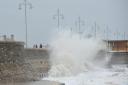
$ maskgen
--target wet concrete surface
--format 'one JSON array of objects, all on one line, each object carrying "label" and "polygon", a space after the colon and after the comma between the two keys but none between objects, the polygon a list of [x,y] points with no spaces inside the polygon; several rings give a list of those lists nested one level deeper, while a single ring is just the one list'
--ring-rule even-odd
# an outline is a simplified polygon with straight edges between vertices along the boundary
[{"label": "wet concrete surface", "polygon": [[39,81],[27,82],[19,82],[21,83],[12,82],[0,83],[0,85],[64,85],[64,83],[55,82],[55,81],[41,80],[43,81]]}]

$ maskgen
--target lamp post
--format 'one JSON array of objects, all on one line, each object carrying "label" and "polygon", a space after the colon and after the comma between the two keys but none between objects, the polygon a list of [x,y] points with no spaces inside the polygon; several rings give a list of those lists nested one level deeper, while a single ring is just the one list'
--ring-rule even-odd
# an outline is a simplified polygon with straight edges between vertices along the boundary
[{"label": "lamp post", "polygon": [[57,19],[57,24],[59,30],[60,28],[60,19],[64,19],[64,15],[60,13],[60,9],[58,7],[57,14],[56,13],[53,17],[53,19]]},{"label": "lamp post", "polygon": [[28,5],[29,9],[32,9],[32,4],[28,2],[26,1],[28,0],[24,0],[24,2],[19,4],[19,10],[23,9],[22,8],[23,5],[24,7],[24,12],[25,24],[25,30],[26,34],[25,32],[26,44],[26,49],[28,46],[28,30],[27,17],[27,7]]},{"label": "lamp post", "polygon": [[80,19],[82,18],[79,16],[77,22],[76,20],[76,25],[78,25],[78,32],[80,36],[80,39],[82,34],[81,27],[83,24],[84,26],[84,21]]}]

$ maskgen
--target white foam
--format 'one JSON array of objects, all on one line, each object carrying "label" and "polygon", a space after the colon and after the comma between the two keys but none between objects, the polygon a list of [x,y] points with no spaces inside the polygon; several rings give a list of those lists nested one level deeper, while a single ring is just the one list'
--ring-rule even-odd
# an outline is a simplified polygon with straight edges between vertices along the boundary
[{"label": "white foam", "polygon": [[[95,62],[95,60],[94,60],[97,54],[100,50],[104,50],[104,44],[101,39],[96,39],[92,37],[90,38],[79,36],[80,35],[76,33],[72,33],[72,36],[71,33],[68,31],[64,31],[57,34],[53,36],[55,36],[51,42],[51,54],[50,56],[51,68],[49,72],[49,77],[44,79],[45,80],[52,80],[62,82],[66,84],[67,85],[128,85],[128,81],[127,83],[128,77],[128,72],[125,72],[126,70],[122,72],[118,72],[112,69],[112,70],[105,69],[100,67],[101,65],[105,65],[107,63],[99,62]],[[103,57],[105,57],[104,55]]]},{"label": "white foam", "polygon": [[49,80],[61,82],[66,84],[64,85],[128,85],[128,72],[118,72],[106,70],[101,69],[103,70],[91,71],[82,73],[76,76],[64,77],[51,77],[43,79],[45,80]]}]

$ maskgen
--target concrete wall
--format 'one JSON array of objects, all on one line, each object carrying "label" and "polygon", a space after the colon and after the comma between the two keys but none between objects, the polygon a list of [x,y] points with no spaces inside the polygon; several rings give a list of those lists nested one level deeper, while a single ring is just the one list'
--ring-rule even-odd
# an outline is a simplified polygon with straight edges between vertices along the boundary
[{"label": "concrete wall", "polygon": [[49,62],[49,54],[48,49],[44,48],[28,48],[30,49],[25,49],[26,61],[31,64],[31,65],[34,70],[34,71],[38,73],[38,76],[42,78],[47,76],[48,75],[48,71],[50,67]]},{"label": "concrete wall", "polygon": [[48,55],[48,50],[46,49],[25,49],[24,46],[24,42],[12,41],[0,41],[0,80],[8,80],[12,81],[12,79],[16,81],[32,80],[39,79],[40,77],[40,75],[44,75],[44,74],[46,75],[49,69],[48,58],[49,58]]},{"label": "concrete wall", "polygon": [[112,57],[111,56],[111,60],[110,63],[113,64],[128,64],[128,52],[112,52],[110,53]]},{"label": "concrete wall", "polygon": [[4,41],[0,41],[0,63],[23,63],[24,61],[24,43],[22,42],[15,42],[7,41],[9,42]]},{"label": "concrete wall", "polygon": [[44,59],[48,59],[49,57],[48,49],[44,48],[28,48],[23,50],[25,50],[25,52],[26,58],[33,59],[41,59],[39,58]]},{"label": "concrete wall", "polygon": [[25,62],[24,48],[24,44],[23,42],[13,41],[0,41],[0,80],[8,80],[12,81],[12,79],[17,81],[22,80],[29,80],[33,78],[32,69],[31,71],[30,65]]}]

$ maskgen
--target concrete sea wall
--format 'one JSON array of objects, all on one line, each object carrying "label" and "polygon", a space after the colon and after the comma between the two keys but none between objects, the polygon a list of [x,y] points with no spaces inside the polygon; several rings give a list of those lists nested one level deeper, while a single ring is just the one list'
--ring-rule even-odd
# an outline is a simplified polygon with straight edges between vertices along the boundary
[{"label": "concrete sea wall", "polygon": [[25,49],[24,46],[24,42],[12,41],[0,41],[0,80],[4,81],[8,80],[6,81],[22,81],[35,80],[40,79],[40,76],[42,77],[45,77],[40,75],[42,75],[46,74],[44,75],[46,76],[47,73],[49,68],[48,61],[48,50],[40,49]]},{"label": "concrete sea wall", "polygon": [[50,69],[49,60],[49,53],[48,49],[44,48],[28,48],[30,49],[25,49],[25,53],[27,62],[30,64],[31,64],[32,67],[37,74],[38,72],[38,76],[41,78],[49,76],[48,75],[48,70]]},{"label": "concrete sea wall", "polygon": [[110,62],[112,65],[117,64],[128,64],[128,52],[112,52],[114,53],[110,53],[112,57],[111,56],[111,61]]}]

